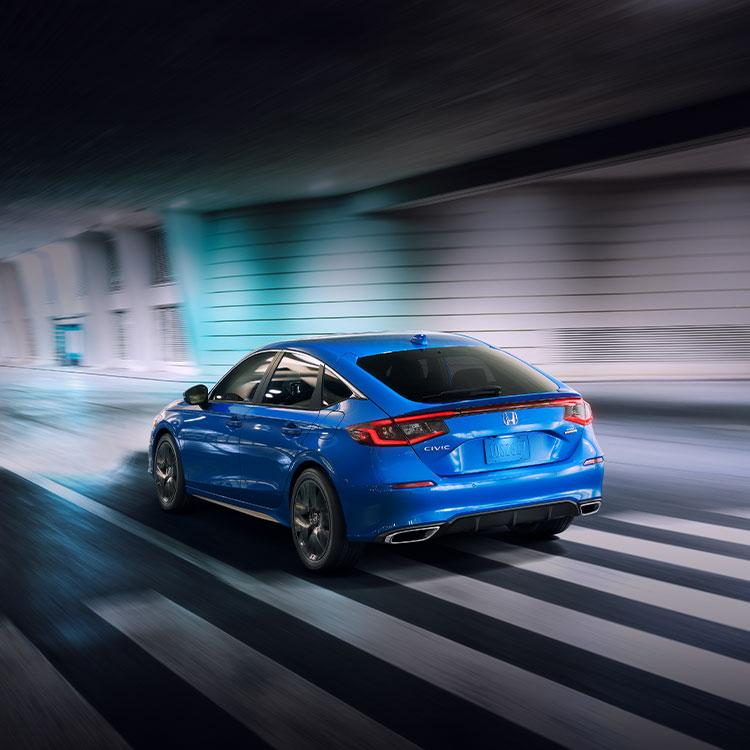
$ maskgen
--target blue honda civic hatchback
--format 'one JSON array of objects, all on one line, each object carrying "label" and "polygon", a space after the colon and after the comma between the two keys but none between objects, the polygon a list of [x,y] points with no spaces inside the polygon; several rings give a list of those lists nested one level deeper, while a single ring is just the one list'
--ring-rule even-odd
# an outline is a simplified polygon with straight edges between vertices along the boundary
[{"label": "blue honda civic hatchback", "polygon": [[440,333],[381,333],[300,339],[264,346],[245,357],[211,389],[197,384],[155,417],[148,461],[160,505],[167,512],[185,511],[196,497],[288,526],[302,564],[313,570],[334,570],[354,565],[365,542],[396,544],[420,542],[447,534],[506,526],[518,536],[542,538],[562,533],[576,517],[595,513],[600,508],[604,460],[593,432],[591,408],[576,391],[512,355],[468,336]]}]

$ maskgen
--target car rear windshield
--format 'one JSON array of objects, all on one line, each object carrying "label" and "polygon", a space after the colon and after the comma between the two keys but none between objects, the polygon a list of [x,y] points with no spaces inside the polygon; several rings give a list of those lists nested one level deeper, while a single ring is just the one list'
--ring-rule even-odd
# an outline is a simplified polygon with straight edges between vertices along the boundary
[{"label": "car rear windshield", "polygon": [[523,362],[501,351],[489,347],[473,346],[456,346],[452,347],[418,349],[379,354],[358,358],[357,364],[397,393],[410,400],[429,403],[558,391],[558,386],[551,380]]}]

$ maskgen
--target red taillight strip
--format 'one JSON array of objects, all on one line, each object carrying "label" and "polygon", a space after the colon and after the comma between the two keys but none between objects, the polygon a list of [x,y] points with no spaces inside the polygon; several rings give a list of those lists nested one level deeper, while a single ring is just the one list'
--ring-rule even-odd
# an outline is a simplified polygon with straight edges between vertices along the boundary
[{"label": "red taillight strip", "polygon": [[[353,436],[355,432],[366,433],[370,440],[369,444],[377,446],[401,446],[412,445],[423,442],[442,435],[447,434],[448,430],[438,430],[427,434],[401,440],[396,439],[390,440],[383,439],[378,433],[376,428],[391,425],[396,426],[400,424],[418,422],[428,422],[432,420],[443,420],[461,416],[516,410],[549,407],[562,407],[575,406],[585,403],[580,397],[566,397],[568,398],[548,399],[460,408],[455,410],[446,410],[438,412],[428,412],[378,420],[346,428],[357,442],[364,442]],[[584,425],[589,424],[592,420],[591,416],[587,419],[572,415],[568,415],[563,418]]]},{"label": "red taillight strip", "polygon": [[574,416],[565,416],[565,421],[573,422],[577,424],[584,425],[588,425],[593,421],[593,417],[583,418],[578,417]]},{"label": "red taillight strip", "polygon": [[603,457],[597,457],[595,458],[591,458],[584,461],[583,464],[585,466],[597,464],[603,462]]},{"label": "red taillight strip", "polygon": [[449,417],[458,415],[459,412],[453,410],[449,411],[438,412],[408,416],[397,417],[393,420],[398,423],[412,421],[419,421],[440,418]]},{"label": "red taillight strip", "polygon": [[[409,441],[395,440],[384,440],[378,435],[376,430],[371,428],[358,426],[356,430],[368,433],[374,445],[383,446],[402,446],[409,445]],[[391,420],[378,420],[380,421],[369,423],[375,425],[380,425],[391,424]]]}]

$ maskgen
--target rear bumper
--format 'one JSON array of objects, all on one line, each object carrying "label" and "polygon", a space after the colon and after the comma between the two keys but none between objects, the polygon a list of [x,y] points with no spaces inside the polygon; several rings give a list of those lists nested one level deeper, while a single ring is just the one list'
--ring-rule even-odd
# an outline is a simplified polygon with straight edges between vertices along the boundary
[{"label": "rear bumper", "polygon": [[352,541],[384,541],[389,534],[399,531],[437,525],[439,534],[477,530],[517,522],[528,522],[550,518],[581,515],[581,504],[592,501],[602,501],[603,463],[583,467],[580,455],[568,461],[532,467],[467,475],[451,478],[433,476],[436,486],[411,489],[392,489],[390,485],[351,487],[340,493],[346,519],[348,536]]},{"label": "rear bumper", "polygon": [[390,544],[398,544],[423,541],[439,536],[455,533],[476,532],[500,526],[507,526],[519,523],[529,523],[583,515],[590,515],[599,511],[601,503],[601,497],[578,503],[571,500],[562,500],[536,505],[522,505],[517,508],[461,515],[446,523],[420,526],[413,526],[394,530],[380,535],[373,541]]}]

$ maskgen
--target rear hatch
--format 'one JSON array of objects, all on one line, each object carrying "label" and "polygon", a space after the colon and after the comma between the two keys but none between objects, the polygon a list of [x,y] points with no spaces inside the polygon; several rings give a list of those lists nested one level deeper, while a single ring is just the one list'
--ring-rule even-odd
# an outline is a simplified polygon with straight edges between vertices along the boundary
[{"label": "rear hatch", "polygon": [[356,363],[400,397],[393,400],[393,409],[408,409],[396,414],[391,410],[392,419],[355,430],[355,439],[381,445],[410,443],[420,459],[436,474],[446,476],[503,470],[563,461],[571,456],[582,438],[581,425],[590,422],[590,411],[579,395],[516,357],[490,346],[472,344],[464,346],[431,347],[417,346],[411,349],[360,357]]},{"label": "rear hatch", "polygon": [[[532,400],[466,404],[442,404],[437,413],[448,431],[431,439],[413,444],[413,448],[422,461],[437,475],[446,476],[511,469],[563,461],[570,457],[580,442],[582,434],[580,426],[565,419],[566,411],[581,399],[577,395],[556,392],[537,396]],[[415,417],[395,419],[404,427]]]}]

